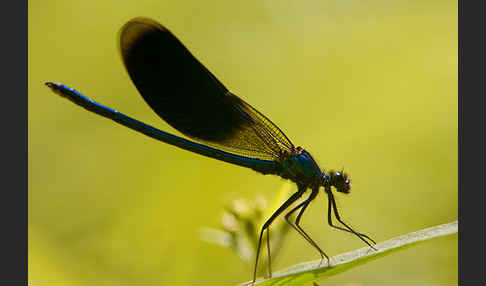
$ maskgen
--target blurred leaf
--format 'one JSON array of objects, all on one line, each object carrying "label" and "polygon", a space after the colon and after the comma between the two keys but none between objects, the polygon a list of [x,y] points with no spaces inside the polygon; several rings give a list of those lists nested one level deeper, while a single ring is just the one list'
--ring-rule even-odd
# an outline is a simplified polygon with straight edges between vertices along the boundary
[{"label": "blurred leaf", "polygon": [[[274,274],[272,278],[258,281],[253,285],[269,286],[270,285],[284,285],[289,286],[306,285],[348,270],[376,259],[432,239],[457,233],[458,229],[458,220],[450,223],[436,226],[394,238],[376,245],[377,252],[366,247],[330,258],[330,268],[327,263],[320,260],[314,261],[293,266]],[[242,285],[251,285],[250,281]]]}]

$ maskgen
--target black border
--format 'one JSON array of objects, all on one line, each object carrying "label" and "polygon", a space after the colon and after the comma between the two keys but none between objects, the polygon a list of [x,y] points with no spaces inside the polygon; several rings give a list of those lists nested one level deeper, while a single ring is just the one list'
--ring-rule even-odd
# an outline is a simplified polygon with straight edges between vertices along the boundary
[{"label": "black border", "polygon": [[4,265],[0,285],[28,285],[27,263],[28,259],[27,253],[28,245],[27,233],[28,229],[28,150],[28,100],[27,66],[28,54],[28,1],[11,1],[2,5],[4,12],[1,18],[2,28],[2,38],[1,42],[2,52],[1,68],[2,72],[2,96],[1,115],[2,128],[1,135],[3,151],[1,160],[3,169],[1,178],[2,182],[1,192],[2,196],[0,211],[2,219],[2,258]]},{"label": "black border", "polygon": [[486,52],[485,37],[484,8],[476,3],[482,2],[462,0],[458,2],[458,133],[458,183],[459,219],[458,262],[458,275],[459,285],[471,285],[484,283],[482,276],[484,269],[484,264],[482,260],[484,249],[484,237],[482,233],[484,226],[484,212],[486,201],[482,197],[484,190],[482,182],[485,170],[485,158],[484,153],[485,143],[484,136],[486,132],[484,114],[485,105],[480,102],[486,94],[483,86],[486,80],[484,56]]}]

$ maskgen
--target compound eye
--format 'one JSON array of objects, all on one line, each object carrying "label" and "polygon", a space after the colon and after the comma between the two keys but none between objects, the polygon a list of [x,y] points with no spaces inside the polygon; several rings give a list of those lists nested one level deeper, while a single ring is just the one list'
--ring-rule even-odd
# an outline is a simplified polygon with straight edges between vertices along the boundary
[{"label": "compound eye", "polygon": [[350,183],[349,179],[346,179],[345,182],[346,184],[350,184]]}]

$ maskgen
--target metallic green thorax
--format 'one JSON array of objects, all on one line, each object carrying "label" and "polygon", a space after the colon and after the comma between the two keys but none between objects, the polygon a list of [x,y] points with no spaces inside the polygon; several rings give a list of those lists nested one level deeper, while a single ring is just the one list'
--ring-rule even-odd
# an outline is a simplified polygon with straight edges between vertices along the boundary
[{"label": "metallic green thorax", "polygon": [[310,154],[301,147],[297,147],[292,153],[283,154],[283,158],[281,162],[281,172],[279,175],[283,178],[288,179],[297,183],[298,184],[309,186],[317,183],[316,178],[320,177],[322,173],[319,167]]}]

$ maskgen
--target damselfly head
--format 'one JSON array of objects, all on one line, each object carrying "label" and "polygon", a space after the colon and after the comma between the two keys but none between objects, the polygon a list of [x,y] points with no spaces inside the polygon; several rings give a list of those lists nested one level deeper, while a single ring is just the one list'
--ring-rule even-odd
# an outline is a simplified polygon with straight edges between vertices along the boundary
[{"label": "damselfly head", "polygon": [[335,187],[337,191],[343,193],[348,194],[350,191],[351,187],[351,183],[350,179],[347,174],[342,171],[339,172],[331,171],[329,173],[329,185]]}]

